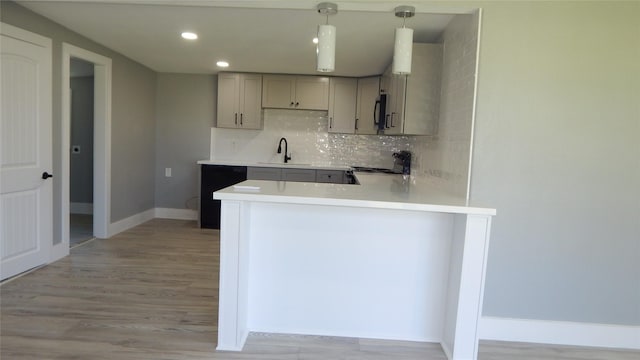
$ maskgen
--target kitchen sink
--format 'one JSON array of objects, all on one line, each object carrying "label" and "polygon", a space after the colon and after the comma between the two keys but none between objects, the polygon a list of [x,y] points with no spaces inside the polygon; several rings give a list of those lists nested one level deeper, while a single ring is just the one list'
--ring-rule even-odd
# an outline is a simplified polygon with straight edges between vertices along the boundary
[{"label": "kitchen sink", "polygon": [[307,163],[295,163],[287,162],[289,163],[277,162],[258,162],[257,164],[271,165],[274,166],[311,166],[311,164]]}]

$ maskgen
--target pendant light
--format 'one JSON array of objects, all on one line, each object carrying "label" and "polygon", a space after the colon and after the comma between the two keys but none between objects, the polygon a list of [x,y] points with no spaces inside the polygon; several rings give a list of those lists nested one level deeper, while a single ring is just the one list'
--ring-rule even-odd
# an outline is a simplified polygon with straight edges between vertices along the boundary
[{"label": "pendant light", "polygon": [[336,35],[336,29],[334,25],[329,25],[328,20],[329,15],[333,15],[337,13],[337,4],[329,2],[323,2],[317,5],[317,12],[326,16],[326,24],[322,25],[318,25],[317,37],[318,41],[317,46],[317,71],[322,72],[333,72],[335,68],[335,57]]},{"label": "pendant light", "polygon": [[412,52],[413,40],[413,29],[405,27],[406,18],[415,16],[415,7],[411,6],[399,6],[395,8],[395,16],[403,18],[403,24],[402,28],[396,28],[395,33],[394,52],[392,69],[392,73],[395,74],[407,75],[411,73]]}]

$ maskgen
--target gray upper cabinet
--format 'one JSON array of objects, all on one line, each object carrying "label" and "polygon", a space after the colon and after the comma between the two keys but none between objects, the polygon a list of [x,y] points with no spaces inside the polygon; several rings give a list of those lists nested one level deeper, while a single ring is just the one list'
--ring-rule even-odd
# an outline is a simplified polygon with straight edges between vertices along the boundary
[{"label": "gray upper cabinet", "polygon": [[381,91],[388,94],[384,133],[390,135],[396,134],[419,135],[437,135],[439,113],[442,60],[442,44],[422,44],[414,43],[412,58],[412,73],[406,76],[402,75],[392,75],[389,67],[383,76],[381,84]]},{"label": "gray upper cabinet", "polygon": [[261,108],[262,88],[262,75],[256,74],[220,73],[218,76],[218,95],[217,118],[217,127],[224,128],[251,129],[262,129],[262,112]]},{"label": "gray upper cabinet", "polygon": [[375,123],[375,103],[378,98],[380,91],[380,77],[358,78],[357,85],[356,115],[355,134],[372,135],[377,134],[377,126]]},{"label": "gray upper cabinet", "polygon": [[329,86],[329,77],[307,76],[283,75],[264,75],[263,79],[262,98],[262,107],[267,108],[293,109],[316,110],[328,110]]},{"label": "gray upper cabinet", "polygon": [[[383,75],[385,87],[385,92],[388,96],[387,98],[386,115],[384,120],[385,124],[384,134],[388,135],[399,134],[403,134],[405,98],[406,76],[402,75],[395,75],[391,74],[391,64]],[[412,65],[412,72],[414,70]]]},{"label": "gray upper cabinet", "polygon": [[344,133],[355,134],[355,129],[356,117],[357,87],[358,81],[354,78],[345,78],[333,77],[330,79],[329,96],[328,125],[328,132],[333,133]]}]

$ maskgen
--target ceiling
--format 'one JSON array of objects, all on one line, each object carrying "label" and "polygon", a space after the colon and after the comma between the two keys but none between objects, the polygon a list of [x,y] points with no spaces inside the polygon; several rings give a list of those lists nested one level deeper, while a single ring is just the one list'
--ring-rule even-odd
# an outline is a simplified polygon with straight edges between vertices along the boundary
[{"label": "ceiling", "polygon": [[[318,1],[144,1],[96,0],[74,1],[16,1],[21,5],[130,58],[158,72],[201,73],[211,74],[220,71],[214,63],[222,58],[231,64],[227,71],[277,73],[315,74],[315,46],[312,42],[318,25],[327,20],[315,10]],[[333,75],[348,76],[362,76],[380,74],[391,61],[394,35],[394,28],[402,26],[402,19],[395,17],[393,10],[400,2],[352,1],[337,1],[339,12],[328,19],[337,28],[336,69]],[[423,13],[421,7],[416,6],[418,12],[415,17],[407,19],[407,26],[415,29],[414,42],[435,42],[455,13],[466,13],[469,9],[436,9],[439,13]],[[199,40],[184,41],[179,34],[184,31],[198,32]]]}]

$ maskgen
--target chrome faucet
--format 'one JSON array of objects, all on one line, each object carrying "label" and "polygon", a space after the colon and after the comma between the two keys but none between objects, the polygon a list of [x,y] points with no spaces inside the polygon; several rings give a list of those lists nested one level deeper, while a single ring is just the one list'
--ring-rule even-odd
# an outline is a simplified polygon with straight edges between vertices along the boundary
[{"label": "chrome faucet", "polygon": [[288,144],[286,138],[282,137],[279,142],[279,147],[278,145],[277,153],[282,153],[282,149],[281,147],[283,140],[285,144],[284,157],[284,163],[287,163],[289,159],[290,161],[292,157],[287,155],[288,151]]}]

